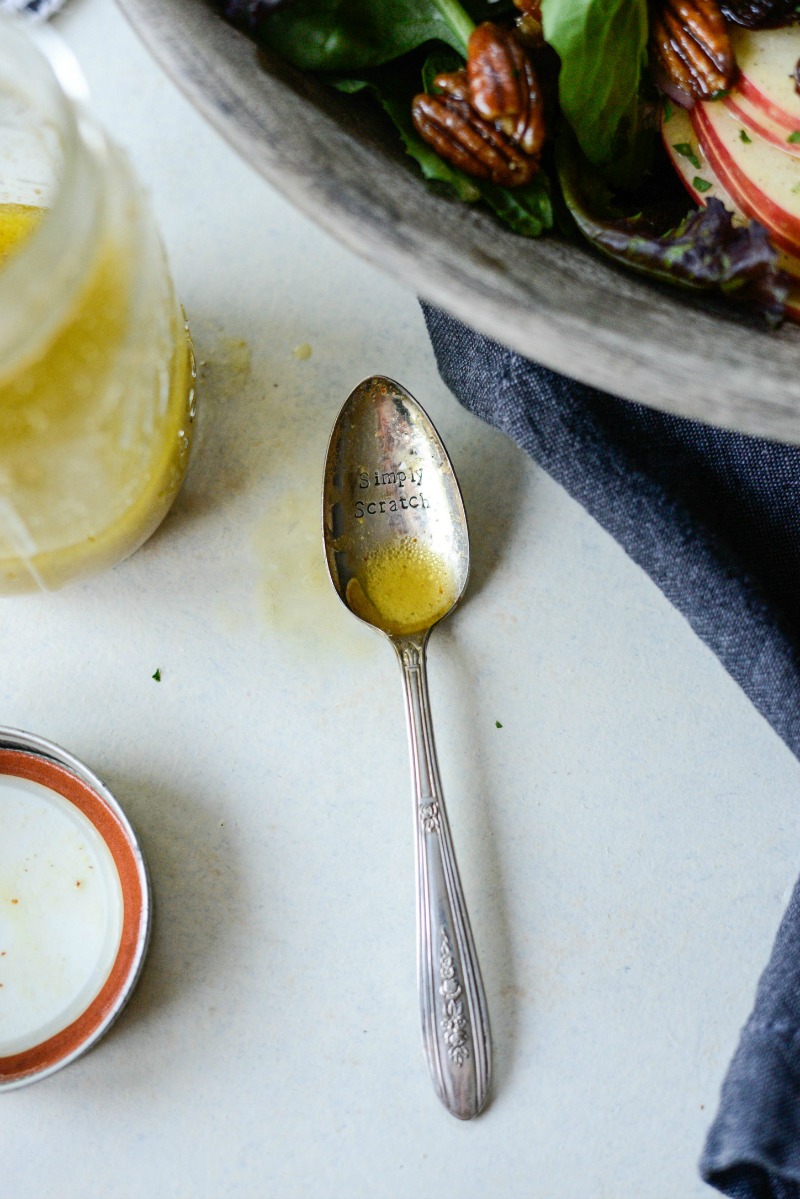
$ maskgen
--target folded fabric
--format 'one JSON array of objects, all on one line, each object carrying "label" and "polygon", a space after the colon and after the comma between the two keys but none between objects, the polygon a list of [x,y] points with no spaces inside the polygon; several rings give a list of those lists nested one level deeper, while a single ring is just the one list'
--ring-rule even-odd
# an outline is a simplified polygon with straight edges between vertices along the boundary
[{"label": "folded fabric", "polygon": [[[576,498],[650,576],[710,648],[789,747],[800,758],[800,449],[709,427],[625,401],[561,377],[461,325],[453,318],[423,303],[425,317],[442,378],[467,409],[507,433]],[[754,1007],[723,1086],[719,1112],[709,1134],[701,1162],[702,1177],[732,1199],[800,1199],[800,882],[782,923],[769,964],[761,980]]]}]

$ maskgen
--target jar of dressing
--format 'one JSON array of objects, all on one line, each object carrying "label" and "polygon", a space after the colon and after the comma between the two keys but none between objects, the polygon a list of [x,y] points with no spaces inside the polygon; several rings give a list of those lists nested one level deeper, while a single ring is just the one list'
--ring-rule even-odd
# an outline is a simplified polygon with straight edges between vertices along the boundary
[{"label": "jar of dressing", "polygon": [[54,35],[30,34],[18,22],[0,19],[0,594],[55,587],[105,569],[132,553],[158,526],[176,496],[188,464],[194,414],[194,368],[185,320],[175,296],[159,236],[140,188],[124,155],[110,142],[87,109],[80,74],[70,54]]}]

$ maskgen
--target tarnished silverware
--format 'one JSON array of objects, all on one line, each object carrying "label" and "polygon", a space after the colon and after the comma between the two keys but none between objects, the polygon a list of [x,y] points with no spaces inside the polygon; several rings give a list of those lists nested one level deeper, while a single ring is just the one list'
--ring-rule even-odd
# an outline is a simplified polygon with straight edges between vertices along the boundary
[{"label": "tarnished silverware", "polygon": [[426,644],[431,628],[450,612],[465,590],[469,566],[468,530],[460,491],[447,452],[426,413],[401,385],[377,375],[364,381],[352,392],[338,416],[329,445],[324,477],[323,530],[326,558],[333,585],[345,605],[357,616],[390,637],[402,668],[412,771],[416,857],[418,977],[423,1043],[437,1095],[456,1117],[467,1120],[478,1114],[486,1101],[491,1069],[490,1029],[483,985],[456,862],[439,775],[426,680]]}]

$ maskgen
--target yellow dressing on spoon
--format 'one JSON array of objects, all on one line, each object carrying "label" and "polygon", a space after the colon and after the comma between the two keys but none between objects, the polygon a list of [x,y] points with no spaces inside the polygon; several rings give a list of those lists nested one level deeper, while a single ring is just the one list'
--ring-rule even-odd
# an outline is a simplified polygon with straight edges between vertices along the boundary
[{"label": "yellow dressing on spoon", "polygon": [[351,579],[347,589],[347,603],[356,614],[387,633],[401,636],[414,634],[430,627],[450,610],[456,598],[456,588],[451,569],[444,559],[413,537],[406,537],[377,548],[368,555],[360,572],[361,580]]}]

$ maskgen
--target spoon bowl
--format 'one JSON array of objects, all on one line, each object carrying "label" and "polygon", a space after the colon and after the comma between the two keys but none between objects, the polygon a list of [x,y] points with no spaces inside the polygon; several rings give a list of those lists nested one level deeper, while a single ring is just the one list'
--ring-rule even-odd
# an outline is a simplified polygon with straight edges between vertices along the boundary
[{"label": "spoon bowl", "polygon": [[330,577],[341,600],[356,616],[388,636],[401,664],[412,771],[416,864],[418,981],[423,1043],[435,1089],[448,1110],[461,1119],[473,1118],[486,1103],[491,1069],[490,1031],[483,985],[453,848],[438,768],[428,694],[425,650],[430,631],[456,604],[465,590],[469,568],[469,546],[466,516],[455,473],[441,439],[424,410],[402,386],[382,376],[372,376],[354,390],[339,413],[331,438],[325,467],[323,497],[323,537]]},{"label": "spoon bowl", "polygon": [[330,441],[325,474],[325,546],[330,577],[341,599],[354,614],[390,636],[414,635],[431,628],[454,607],[465,589],[469,571],[469,543],[465,511],[453,468],[434,426],[420,405],[398,384],[377,375],[362,382],[349,397],[338,418]]}]

